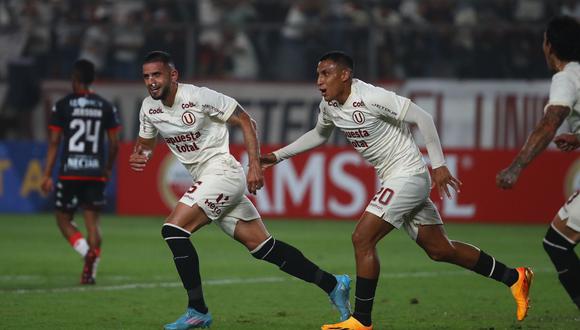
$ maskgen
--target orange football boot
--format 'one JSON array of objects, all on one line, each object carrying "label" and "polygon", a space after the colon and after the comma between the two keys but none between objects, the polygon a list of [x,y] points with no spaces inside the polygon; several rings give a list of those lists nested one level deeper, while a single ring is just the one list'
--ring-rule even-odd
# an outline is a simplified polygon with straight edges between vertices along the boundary
[{"label": "orange football boot", "polygon": [[530,267],[519,267],[515,269],[518,271],[519,277],[516,283],[513,284],[510,288],[512,294],[516,302],[517,306],[517,321],[523,321],[527,314],[528,309],[530,305],[529,292],[532,282],[534,274]]},{"label": "orange football boot", "polygon": [[371,330],[373,329],[372,325],[368,326],[365,326],[358,321],[358,320],[351,316],[351,317],[346,320],[345,321],[334,324],[330,324],[324,325],[320,328],[323,330]]}]

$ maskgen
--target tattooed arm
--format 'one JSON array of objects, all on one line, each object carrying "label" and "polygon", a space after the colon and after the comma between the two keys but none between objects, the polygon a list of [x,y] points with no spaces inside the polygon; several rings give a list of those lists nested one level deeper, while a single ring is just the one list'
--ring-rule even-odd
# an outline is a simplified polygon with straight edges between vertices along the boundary
[{"label": "tattooed arm", "polygon": [[509,189],[513,187],[517,181],[522,170],[538,155],[547,147],[554,137],[558,128],[566,118],[570,112],[570,108],[562,106],[557,106],[553,105],[548,107],[547,111],[541,120],[534,129],[526,141],[524,145],[509,167],[499,172],[496,178],[496,182],[497,186],[503,189]]},{"label": "tattooed arm", "polygon": [[245,110],[238,105],[226,122],[231,125],[238,126],[242,129],[245,144],[249,159],[249,166],[247,178],[247,183],[248,191],[253,194],[263,186],[263,180],[264,182],[262,171],[260,164],[260,154],[258,137],[257,136],[256,123]]}]

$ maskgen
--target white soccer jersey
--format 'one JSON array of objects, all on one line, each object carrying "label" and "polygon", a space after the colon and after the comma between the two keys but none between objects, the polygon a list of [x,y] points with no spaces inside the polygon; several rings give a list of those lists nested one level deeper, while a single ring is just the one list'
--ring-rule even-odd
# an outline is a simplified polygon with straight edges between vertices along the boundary
[{"label": "white soccer jersey", "polygon": [[173,107],[167,107],[159,100],[155,100],[149,96],[144,99],[140,112],[140,125],[139,136],[146,139],[155,138],[159,132],[177,159],[186,166],[191,173],[196,177],[194,171],[204,167],[208,161],[217,157],[229,155],[229,133],[225,123],[238,105],[234,99],[205,87],[199,87],[189,84],[179,84]]},{"label": "white soccer jersey", "polygon": [[320,105],[320,112],[317,125],[328,128],[333,127],[338,127],[357,151],[374,166],[380,179],[382,180],[399,175],[416,174],[428,171],[419,149],[415,142],[409,127],[403,120],[410,104],[410,100],[379,87],[374,86],[354,78],[351,87],[351,93],[346,102],[342,105],[335,101],[327,102],[323,99]]},{"label": "white soccer jersey", "polygon": [[571,111],[567,119],[571,130],[576,134],[580,134],[580,64],[577,62],[570,62],[565,66],[563,70],[555,74],[552,78],[548,103],[545,109],[551,105],[570,107]]}]

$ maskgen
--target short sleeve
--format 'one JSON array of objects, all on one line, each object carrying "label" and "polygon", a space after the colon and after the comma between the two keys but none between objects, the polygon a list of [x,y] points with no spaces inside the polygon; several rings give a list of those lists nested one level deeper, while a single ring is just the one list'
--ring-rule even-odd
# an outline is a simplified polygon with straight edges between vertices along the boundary
[{"label": "short sleeve", "polygon": [[59,130],[63,129],[65,124],[65,120],[63,114],[62,102],[58,102],[52,107],[50,115],[49,128],[52,129]]},{"label": "short sleeve", "polygon": [[139,136],[145,139],[151,139],[156,137],[158,132],[156,128],[151,122],[144,109],[145,109],[145,102],[143,102],[139,115]]},{"label": "short sleeve", "polygon": [[544,110],[545,112],[549,106],[563,106],[568,107],[572,109],[577,100],[577,95],[575,86],[573,81],[567,72],[559,72],[553,76],[551,85],[550,89],[549,100]]},{"label": "short sleeve", "polygon": [[234,111],[239,105],[237,101],[231,97],[225,95],[215,91],[204,87],[200,89],[199,99],[201,103],[201,107],[204,114],[217,119],[223,122],[226,122]]},{"label": "short sleeve", "polygon": [[362,94],[364,99],[365,105],[370,109],[377,112],[380,115],[392,118],[399,121],[403,120],[409,107],[410,103],[409,99],[398,95],[392,92],[379,87],[372,86],[364,91]]},{"label": "short sleeve", "polygon": [[109,130],[114,129],[115,129],[121,126],[121,123],[119,113],[116,107],[113,105],[109,103],[108,106],[109,106],[109,110],[106,115],[105,120],[104,127]]}]

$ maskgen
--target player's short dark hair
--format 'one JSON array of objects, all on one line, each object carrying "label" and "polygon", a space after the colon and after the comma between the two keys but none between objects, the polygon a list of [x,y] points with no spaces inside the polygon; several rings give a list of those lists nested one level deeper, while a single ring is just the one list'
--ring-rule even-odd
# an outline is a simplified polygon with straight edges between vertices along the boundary
[{"label": "player's short dark hair", "polygon": [[340,65],[349,69],[354,72],[354,62],[352,58],[352,57],[341,51],[330,51],[320,57],[319,61],[330,60]]},{"label": "player's short dark hair", "polygon": [[73,65],[72,74],[74,79],[86,85],[92,84],[95,79],[95,68],[94,64],[90,61],[85,59],[78,59]]},{"label": "player's short dark hair", "polygon": [[551,18],[546,29],[546,39],[559,59],[565,61],[580,61],[580,23],[574,18],[570,16],[562,15]]},{"label": "player's short dark hair", "polygon": [[157,51],[152,51],[147,54],[144,59],[143,64],[155,62],[160,62],[170,66],[174,69],[175,65],[171,56],[169,53],[163,51],[155,50]]}]

